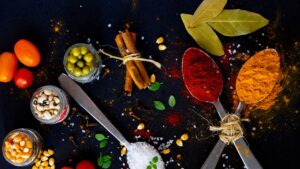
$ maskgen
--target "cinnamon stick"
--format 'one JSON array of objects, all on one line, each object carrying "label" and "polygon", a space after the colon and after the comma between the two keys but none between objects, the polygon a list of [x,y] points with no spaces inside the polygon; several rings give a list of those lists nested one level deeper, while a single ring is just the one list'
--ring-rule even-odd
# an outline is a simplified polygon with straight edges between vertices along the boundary
[{"label": "cinnamon stick", "polygon": [[[130,53],[137,53],[138,51],[137,52],[134,42],[133,44],[133,40],[129,31],[127,29],[126,31],[121,33],[123,39],[126,46]],[[142,62],[141,61],[137,61],[135,60],[134,62],[138,69],[144,81],[144,88],[148,87],[150,84],[150,79],[146,70]]]},{"label": "cinnamon stick", "polygon": [[[129,61],[127,62],[126,63],[126,68],[128,71],[132,79],[135,83],[136,85],[140,90],[144,88],[144,81],[141,75],[134,62],[133,61]],[[121,34],[118,34],[115,39],[115,41],[118,47],[120,52],[123,57],[127,55],[126,48],[123,40]]]},{"label": "cinnamon stick", "polygon": [[[133,81],[131,76],[128,70],[127,69],[126,67],[125,81],[124,85],[124,89],[125,93],[129,96],[131,96],[131,95],[133,88]],[[136,33],[131,33],[131,36],[133,40],[134,44],[136,44]]]}]

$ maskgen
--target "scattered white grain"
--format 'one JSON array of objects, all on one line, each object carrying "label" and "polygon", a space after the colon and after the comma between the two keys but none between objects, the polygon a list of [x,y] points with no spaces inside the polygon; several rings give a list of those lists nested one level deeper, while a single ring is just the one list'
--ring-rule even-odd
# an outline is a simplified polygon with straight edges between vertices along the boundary
[{"label": "scattered white grain", "polygon": [[109,28],[112,26],[110,23],[106,26]]}]

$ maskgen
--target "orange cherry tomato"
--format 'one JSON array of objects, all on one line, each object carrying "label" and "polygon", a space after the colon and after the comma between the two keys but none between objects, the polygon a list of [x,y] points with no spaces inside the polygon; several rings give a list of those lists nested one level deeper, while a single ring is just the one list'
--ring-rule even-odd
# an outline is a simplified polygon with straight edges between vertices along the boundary
[{"label": "orange cherry tomato", "polygon": [[18,62],[17,58],[14,53],[9,52],[5,52],[0,55],[0,82],[6,82],[4,83],[10,82],[13,78],[18,66]]},{"label": "orange cherry tomato", "polygon": [[16,55],[20,62],[26,66],[31,67],[35,67],[39,65],[41,60],[41,56],[39,51],[37,47],[32,43],[29,41],[25,39],[20,39],[22,40],[17,41],[14,47],[14,51]]}]

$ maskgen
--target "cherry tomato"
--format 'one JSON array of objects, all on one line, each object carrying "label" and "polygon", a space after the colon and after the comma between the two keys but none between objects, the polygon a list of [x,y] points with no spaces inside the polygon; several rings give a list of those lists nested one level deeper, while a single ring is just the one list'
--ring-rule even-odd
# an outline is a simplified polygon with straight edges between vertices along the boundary
[{"label": "cherry tomato", "polygon": [[21,89],[24,89],[30,87],[33,81],[34,77],[32,73],[32,72],[25,68],[21,68],[19,69],[18,69],[14,77],[14,82],[17,87]]},{"label": "cherry tomato", "polygon": [[67,167],[65,166],[60,169],[74,169],[71,167]]},{"label": "cherry tomato", "polygon": [[6,83],[11,81],[12,80],[17,69],[18,63],[17,57],[12,53],[10,52],[5,52],[0,55],[0,82],[6,82]]},{"label": "cherry tomato", "polygon": [[14,47],[14,51],[16,55],[20,62],[26,66],[31,67],[35,67],[39,65],[41,60],[41,56],[39,51],[37,47],[34,44],[27,40],[23,39],[22,39],[18,41],[17,41]]},{"label": "cherry tomato", "polygon": [[95,169],[95,167],[93,163],[87,160],[82,160],[84,161],[79,162],[76,167],[76,169]]}]

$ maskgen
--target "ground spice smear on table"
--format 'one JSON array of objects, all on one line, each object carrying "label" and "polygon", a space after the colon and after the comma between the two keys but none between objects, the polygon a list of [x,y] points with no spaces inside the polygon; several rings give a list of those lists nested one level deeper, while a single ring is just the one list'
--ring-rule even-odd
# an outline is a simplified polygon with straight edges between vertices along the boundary
[{"label": "ground spice smear on table", "polygon": [[222,90],[223,82],[222,75],[217,65],[206,53],[201,50],[197,48],[189,48],[184,54],[182,66],[182,70],[184,75],[184,81],[189,91],[195,95],[194,97],[202,101],[209,102],[216,102],[219,97]]},{"label": "ground spice smear on table", "polygon": [[280,58],[276,50],[272,49],[267,49],[257,53],[253,56],[244,64],[239,72],[236,83],[237,96],[238,94],[240,101],[244,102],[248,104],[255,103],[267,97],[273,90],[275,86],[279,79],[280,71]]}]

